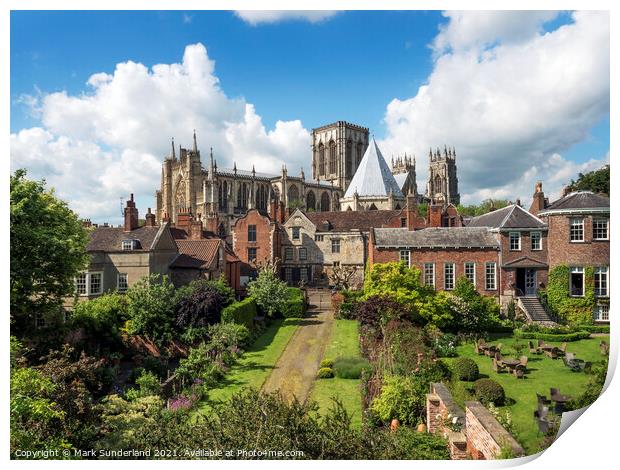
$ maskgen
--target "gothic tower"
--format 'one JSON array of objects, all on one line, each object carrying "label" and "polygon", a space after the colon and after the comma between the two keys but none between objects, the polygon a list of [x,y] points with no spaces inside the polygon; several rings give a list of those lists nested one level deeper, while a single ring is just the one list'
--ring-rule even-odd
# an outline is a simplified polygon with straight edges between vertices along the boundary
[{"label": "gothic tower", "polygon": [[341,190],[346,190],[368,146],[369,140],[369,129],[343,121],[339,121],[312,130],[312,178],[315,180],[328,181]]},{"label": "gothic tower", "polygon": [[450,149],[444,147],[443,154],[438,147],[435,153],[430,149],[429,156],[429,179],[427,184],[426,197],[432,202],[438,204],[450,204],[458,205],[460,202],[460,196],[458,190],[458,183],[456,161],[456,152],[454,148]]}]

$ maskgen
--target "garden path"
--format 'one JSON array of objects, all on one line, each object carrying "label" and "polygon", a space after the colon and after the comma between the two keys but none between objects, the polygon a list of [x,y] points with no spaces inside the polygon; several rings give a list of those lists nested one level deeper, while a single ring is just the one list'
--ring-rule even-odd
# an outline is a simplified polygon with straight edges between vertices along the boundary
[{"label": "garden path", "polygon": [[327,344],[331,336],[334,318],[331,306],[331,295],[329,291],[316,290],[308,292],[310,307],[305,318],[299,320],[300,325],[277,362],[273,370],[263,386],[263,391],[270,392],[280,391],[285,399],[292,400],[294,396],[298,401],[303,402],[307,399],[314,381]]}]

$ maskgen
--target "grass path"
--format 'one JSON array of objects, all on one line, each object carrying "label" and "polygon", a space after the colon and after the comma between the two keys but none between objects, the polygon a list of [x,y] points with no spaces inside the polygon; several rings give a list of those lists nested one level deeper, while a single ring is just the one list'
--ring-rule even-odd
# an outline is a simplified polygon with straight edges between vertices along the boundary
[{"label": "grass path", "polygon": [[207,411],[210,401],[226,400],[243,387],[252,387],[260,389],[271,372],[282,353],[298,328],[300,323],[300,319],[280,319],[273,322],[267,329],[243,355],[241,359],[235,364],[217,388],[210,390],[205,400],[200,405],[197,411]]},{"label": "grass path", "polygon": [[263,386],[263,390],[267,392],[280,391],[285,398],[291,400],[294,396],[299,402],[304,402],[307,398],[315,378],[319,364],[322,359],[327,340],[330,336],[333,323],[333,314],[331,310],[316,310],[308,312],[308,316],[298,321],[300,325],[277,362]]},{"label": "grass path", "polygon": [[[320,413],[324,412],[333,406],[332,397],[338,397],[351,417],[352,427],[357,428],[361,427],[362,413],[362,403],[359,379],[346,379],[335,377],[330,379],[317,379],[311,392],[310,399],[318,403]],[[330,340],[325,351],[323,358],[332,360],[340,356],[362,357],[359,350],[359,337],[358,324],[356,320],[335,320]]]},{"label": "grass path", "polygon": [[[533,417],[533,413],[537,406],[536,392],[549,397],[551,387],[559,388],[563,394],[575,397],[582,393],[589,378],[586,374],[573,372],[565,366],[561,359],[552,360],[544,355],[537,355],[529,354],[527,348],[521,353],[529,357],[528,372],[524,379],[518,379],[513,375],[506,373],[497,373],[492,370],[492,361],[489,357],[475,355],[472,342],[458,347],[458,356],[463,357],[469,357],[475,360],[479,367],[481,376],[487,376],[501,384],[504,388],[507,397],[515,402],[501,408],[510,410],[512,417],[515,436],[529,454],[537,452],[543,436],[538,431],[537,425]],[[568,343],[567,351],[575,353],[578,358],[595,363],[600,362],[602,358],[599,349],[600,340],[605,339],[609,344],[609,336],[586,339]],[[490,344],[503,343],[502,354],[505,358],[518,356],[511,348],[516,340],[512,338],[501,338]],[[467,398],[457,392],[454,397],[456,401],[461,403]],[[561,343],[549,343],[559,347]],[[527,339],[518,342],[527,344]],[[445,360],[452,362],[454,358]],[[466,385],[460,381],[460,386]]]}]

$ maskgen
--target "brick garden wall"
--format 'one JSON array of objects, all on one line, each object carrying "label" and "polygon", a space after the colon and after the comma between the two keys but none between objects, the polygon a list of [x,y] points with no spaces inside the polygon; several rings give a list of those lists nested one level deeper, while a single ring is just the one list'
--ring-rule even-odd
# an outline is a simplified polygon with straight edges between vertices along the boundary
[{"label": "brick garden wall", "polygon": [[467,446],[469,454],[475,459],[480,459],[489,460],[496,459],[501,453],[502,447],[506,446],[510,448],[515,456],[521,456],[525,454],[524,450],[516,441],[511,434],[506,431],[486,408],[479,402],[471,401],[465,403],[466,427]]}]

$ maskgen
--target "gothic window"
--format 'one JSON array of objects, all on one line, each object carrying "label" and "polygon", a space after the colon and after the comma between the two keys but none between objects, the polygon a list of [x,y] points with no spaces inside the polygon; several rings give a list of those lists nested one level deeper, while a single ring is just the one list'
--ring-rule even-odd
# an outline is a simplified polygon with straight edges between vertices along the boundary
[{"label": "gothic window", "polygon": [[330,174],[335,174],[337,171],[336,149],[336,145],[333,140],[329,142],[329,170]]},{"label": "gothic window", "polygon": [[328,193],[327,192],[323,192],[321,199],[320,209],[323,213],[330,210],[330,198]]},{"label": "gothic window", "polygon": [[306,209],[311,210],[316,210],[316,196],[315,196],[313,191],[308,191],[308,193],[306,196]]},{"label": "gothic window", "polygon": [[227,212],[228,202],[228,190],[229,186],[227,181],[223,181],[219,186],[218,191],[219,212]]},{"label": "gothic window", "polygon": [[436,175],[435,178],[434,192],[435,194],[444,192],[443,191],[442,188],[442,181],[440,175]]},{"label": "gothic window", "polygon": [[352,141],[348,140],[346,145],[345,160],[345,173],[347,177],[351,177],[354,173],[353,168],[354,167],[352,149]]},{"label": "gothic window", "polygon": [[237,207],[241,209],[247,209],[248,205],[248,188],[247,183],[243,183],[239,185],[237,193]]},{"label": "gothic window", "polygon": [[319,144],[319,168],[318,175],[321,176],[325,175],[325,148],[323,144]]},{"label": "gothic window", "polygon": [[362,142],[358,142],[357,144],[356,159],[356,169],[358,165],[359,166],[363,156],[363,146]]},{"label": "gothic window", "polygon": [[289,207],[299,200],[299,191],[296,185],[291,185],[288,190],[288,203]]},{"label": "gothic window", "polygon": [[265,186],[261,185],[259,185],[256,194],[256,208],[259,210],[263,211],[267,210],[267,190]]}]

